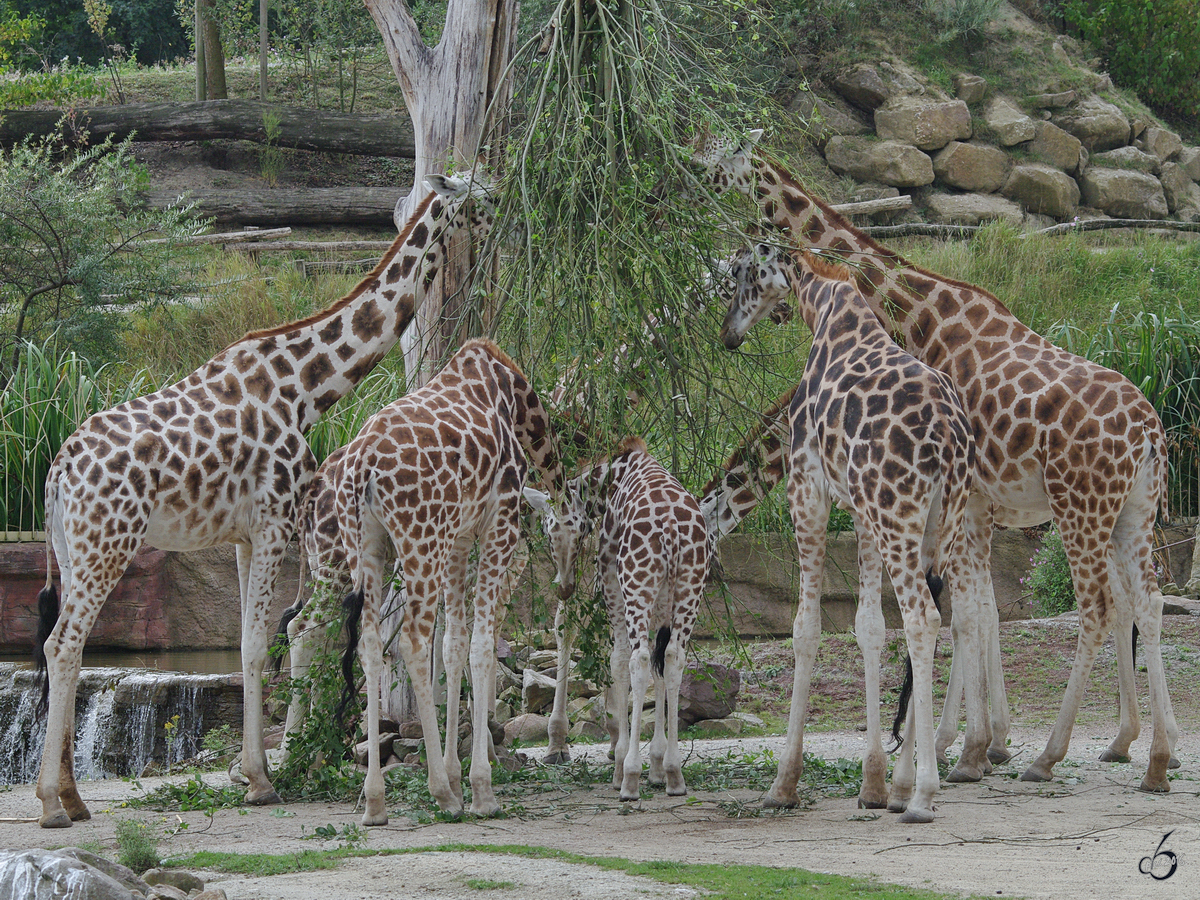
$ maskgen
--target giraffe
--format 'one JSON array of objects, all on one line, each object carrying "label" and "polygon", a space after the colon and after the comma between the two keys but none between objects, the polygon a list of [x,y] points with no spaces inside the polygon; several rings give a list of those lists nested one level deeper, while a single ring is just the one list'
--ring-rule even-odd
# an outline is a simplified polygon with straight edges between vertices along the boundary
[{"label": "giraffe", "polygon": [[[563,476],[546,409],[515,363],[489,340],[469,340],[426,386],[393,402],[370,419],[348,447],[337,491],[338,520],[354,588],[346,600],[349,637],[343,663],[348,695],[354,688],[350,666],[356,647],[362,661],[367,688],[368,773],[366,777],[364,825],[387,824],[378,742],[382,648],[378,624],[386,547],[390,540],[404,575],[407,603],[398,645],[413,684],[426,745],[429,789],[442,810],[460,816],[463,804],[457,741],[451,724],[443,756],[430,675],[430,658],[439,596],[444,590],[446,623],[443,651],[447,684],[446,722],[457,723],[461,680],[469,646],[470,672],[475,698],[472,709],[471,813],[485,817],[500,812],[492,787],[487,742],[487,713],[495,682],[494,631],[507,570],[519,540],[518,509],[530,457],[544,487],[561,495]],[[465,588],[469,553],[479,544],[472,631],[468,640]]]},{"label": "giraffe", "polygon": [[[786,745],[767,806],[797,806],[796,784],[803,765],[802,746],[811,674],[820,636],[820,599],[828,517],[834,500],[853,517],[858,537],[861,584],[855,632],[864,660],[868,723],[859,806],[903,812],[902,822],[925,823],[933,820],[933,799],[939,780],[934,750],[932,667],[940,616],[936,603],[946,573],[953,584],[965,568],[961,534],[975,450],[968,421],[947,378],[896,346],[851,280],[848,270],[806,252],[760,243],[745,248],[733,267],[738,284],[719,336],[729,350],[740,346],[748,329],[775,303],[790,294],[813,335],[812,346],[791,405],[788,463],[788,501],[798,546],[799,600],[793,634],[796,665]],[[902,614],[914,681],[908,733],[915,747],[916,772],[911,743],[896,762],[890,798],[884,789],[886,766],[879,720],[879,671],[884,640],[880,579],[886,567]],[[984,755],[984,741],[977,739],[974,753]]]},{"label": "giraffe", "polygon": [[[1131,638],[1134,624],[1142,637],[1148,675],[1153,732],[1147,769],[1138,789],[1153,792],[1169,791],[1166,768],[1178,764],[1172,755],[1178,731],[1165,680],[1160,644],[1162,599],[1150,560],[1155,515],[1166,511],[1167,446],[1161,420],[1141,392],[1125,377],[1057,347],[1023,324],[989,291],[918,267],[864,235],[778,165],[753,152],[762,133],[759,129],[738,143],[706,139],[693,158],[716,191],[735,189],[756,199],[767,224],[789,232],[795,242],[833,253],[853,269],[855,282],[882,323],[915,357],[949,376],[970,420],[978,452],[966,523],[970,572],[964,583],[980,597],[991,735],[987,756],[992,763],[1008,761],[1009,714],[999,656],[998,619],[990,570],[991,534],[994,526],[1029,526],[1053,520],[1064,540],[1078,602],[1080,629],[1075,657],[1060,710],[1043,753],[1021,774],[1025,781],[1045,781],[1065,756],[1086,682],[1102,640],[1115,628],[1120,700],[1120,727],[1101,760],[1129,761],[1129,747],[1139,732]],[[953,670],[937,741],[942,750],[954,740],[962,674]],[[988,766],[970,767],[960,760],[949,780],[978,780]],[[952,628],[956,642],[966,626],[955,615]]]},{"label": "giraffe", "polygon": [[561,594],[568,596],[575,588],[574,572],[579,546],[591,520],[602,517],[598,541],[598,570],[614,638],[611,665],[612,681],[605,705],[618,727],[613,784],[623,802],[639,800],[642,763],[639,737],[643,704],[652,673],[656,684],[655,731],[648,751],[651,782],[665,783],[668,796],[687,794],[678,744],[678,701],[687,644],[694,626],[704,588],[709,552],[708,530],[697,500],[650,455],[642,438],[626,437],[610,458],[587,465],[567,486],[567,511],[557,511],[546,497],[527,487],[525,497],[543,513],[546,532],[550,536]]},{"label": "giraffe", "polygon": [[[243,772],[248,781],[247,803],[266,804],[279,801],[268,777],[262,734],[262,677],[269,635],[267,612],[273,586],[294,527],[296,505],[317,467],[303,436],[316,420],[363,378],[399,338],[444,259],[447,239],[465,225],[479,238],[490,229],[495,207],[483,182],[437,175],[426,180],[431,190],[374,271],[346,296],[306,319],[246,335],[176,384],[90,417],[62,446],[46,478],[47,583],[39,595],[38,666],[46,671],[42,703],[48,708],[45,747],[37,787],[43,827],[64,827],[91,816],[77,789],[72,768],[75,694],[84,643],[109,592],[143,542],[168,550],[192,550],[227,542],[236,544],[241,598],[244,693]],[[56,557],[62,585],[62,608],[52,575]]]}]

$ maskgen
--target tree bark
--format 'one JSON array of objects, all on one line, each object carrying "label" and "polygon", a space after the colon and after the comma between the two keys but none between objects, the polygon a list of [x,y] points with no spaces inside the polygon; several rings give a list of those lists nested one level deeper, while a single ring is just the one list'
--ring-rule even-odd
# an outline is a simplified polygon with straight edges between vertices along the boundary
[{"label": "tree bark", "polygon": [[94,143],[110,135],[117,141],[133,135],[137,141],[211,140],[224,139],[269,143],[263,118],[268,111],[279,118],[279,134],[270,141],[276,146],[315,151],[412,158],[415,150],[412,123],[402,116],[359,116],[293,107],[281,107],[248,100],[224,100],[201,103],[152,103],[75,109],[68,117],[63,109],[6,110],[0,113],[0,146],[10,146],[29,137],[56,133],[60,122],[67,121],[64,137],[69,141]]},{"label": "tree bark", "polygon": [[259,0],[259,101],[265,103],[267,99],[267,84],[269,43],[268,24],[269,0]]},{"label": "tree bark", "polygon": [[202,26],[204,38],[204,59],[207,89],[205,99],[226,99],[228,95],[225,74],[225,60],[221,41],[219,25],[216,16],[214,0],[202,0],[203,6]]},{"label": "tree bark", "polygon": [[[214,218],[219,225],[238,224],[266,227],[313,225],[385,226],[391,221],[395,203],[395,188],[348,187],[344,188],[310,188],[294,190],[275,188],[244,190],[200,189],[188,191],[188,200],[197,202],[201,216]],[[153,189],[147,192],[146,203],[150,208],[161,209],[177,201],[181,193],[176,190]]]}]

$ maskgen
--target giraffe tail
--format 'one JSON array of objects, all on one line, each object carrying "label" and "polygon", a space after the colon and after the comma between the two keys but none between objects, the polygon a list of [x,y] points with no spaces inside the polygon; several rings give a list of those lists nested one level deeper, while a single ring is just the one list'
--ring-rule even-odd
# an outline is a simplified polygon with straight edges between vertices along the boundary
[{"label": "giraffe tail", "polygon": [[[894,720],[891,733],[894,743],[889,752],[895,753],[903,746],[903,737],[901,729],[907,716],[914,685],[914,679],[911,656],[906,656],[906,670],[905,677],[900,690],[897,713]],[[944,586],[942,579],[933,570],[932,565],[926,573],[926,581],[936,607],[940,613],[941,609],[939,599]]]},{"label": "giraffe tail", "polygon": [[33,653],[36,672],[41,685],[40,695],[36,711],[38,716],[44,716],[48,710],[49,684],[45,645],[57,623],[59,612],[59,593],[53,581],[53,569],[55,561],[53,547],[53,517],[57,502],[57,485],[51,477],[46,481],[45,528],[47,536],[46,547],[46,584],[37,596],[38,622],[34,642]]},{"label": "giraffe tail", "polygon": [[354,671],[354,662],[359,636],[359,624],[365,601],[364,590],[360,587],[348,595],[343,602],[343,608],[347,615],[346,624],[347,646],[342,658],[342,671],[344,683],[343,695],[336,711],[337,720],[339,727],[343,726],[346,711],[356,693],[356,683]]},{"label": "giraffe tail", "polygon": [[665,654],[670,641],[671,633],[671,627],[664,625],[657,631],[655,646],[651,658],[652,668],[660,678],[664,676],[665,672]]}]

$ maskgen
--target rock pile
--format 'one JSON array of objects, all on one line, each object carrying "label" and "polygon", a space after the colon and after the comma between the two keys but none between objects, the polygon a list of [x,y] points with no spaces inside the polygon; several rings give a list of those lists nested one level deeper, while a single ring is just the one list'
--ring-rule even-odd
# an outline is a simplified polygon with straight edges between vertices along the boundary
[{"label": "rock pile", "polygon": [[1040,225],[1077,218],[1166,219],[1200,222],[1200,148],[1185,146],[1179,136],[1152,122],[1129,114],[1102,96],[1112,88],[1107,76],[1096,76],[1093,92],[1053,91],[1017,99],[995,94],[983,78],[966,72],[953,77],[954,97],[887,63],[876,66],[860,64],[832,79],[829,99],[805,91],[792,104],[809,122],[828,167],[861,183],[853,199],[872,199],[909,192],[930,222],[974,225],[993,220]]},{"label": "rock pile", "polygon": [[202,880],[189,872],[173,869],[152,869],[139,876],[128,868],[80,848],[66,848],[52,851],[40,849],[0,852],[0,896],[14,900],[50,900],[65,897],[93,900],[226,900],[226,892],[220,888],[206,888]]}]

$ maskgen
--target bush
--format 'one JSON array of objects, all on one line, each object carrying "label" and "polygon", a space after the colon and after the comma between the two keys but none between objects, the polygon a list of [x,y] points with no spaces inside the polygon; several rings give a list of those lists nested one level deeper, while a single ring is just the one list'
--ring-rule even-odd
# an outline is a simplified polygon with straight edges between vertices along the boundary
[{"label": "bush", "polygon": [[1057,528],[1051,527],[1043,537],[1042,544],[1030,560],[1032,565],[1029,573],[1021,578],[1021,585],[1031,592],[1035,617],[1043,618],[1054,617],[1075,608],[1076,602],[1069,564],[1062,540]]},{"label": "bush", "polygon": [[159,865],[161,858],[157,849],[157,838],[153,833],[149,825],[142,821],[130,819],[122,819],[117,822],[115,832],[118,848],[118,862],[140,875],[150,869]]},{"label": "bush", "polygon": [[1197,121],[1200,104],[1200,17],[1194,0],[1063,0],[1062,13],[1067,24],[1101,51],[1114,80],[1137,91],[1141,99],[1161,113]]}]

